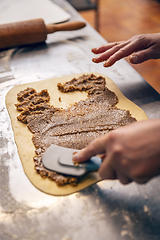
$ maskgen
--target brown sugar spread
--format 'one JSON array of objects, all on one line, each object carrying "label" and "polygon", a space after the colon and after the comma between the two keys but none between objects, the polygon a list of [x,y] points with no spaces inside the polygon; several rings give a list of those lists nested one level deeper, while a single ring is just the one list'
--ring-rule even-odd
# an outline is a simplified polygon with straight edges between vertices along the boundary
[{"label": "brown sugar spread", "polygon": [[129,111],[117,108],[116,106],[118,99],[114,92],[110,91],[106,86],[105,78],[101,76],[96,76],[92,74],[89,75],[83,75],[76,79],[76,78],[63,84],[59,83],[57,86],[60,91],[65,93],[75,91],[83,91],[87,92],[88,96],[86,100],[82,100],[76,103],[71,107],[64,109],[55,108],[49,104],[50,98],[48,91],[44,90],[38,93],[32,88],[28,88],[18,93],[17,98],[20,103],[16,104],[17,110],[21,112],[17,119],[22,122],[27,124],[28,128],[33,134],[33,143],[36,149],[36,156],[34,157],[35,169],[43,178],[47,177],[56,182],[59,187],[68,184],[75,186],[80,180],[80,178],[65,175],[50,171],[43,167],[42,160],[42,155],[52,143],[64,147],[78,149],[82,149],[90,142],[96,138],[107,133],[112,130],[130,123],[137,120],[131,116]]}]

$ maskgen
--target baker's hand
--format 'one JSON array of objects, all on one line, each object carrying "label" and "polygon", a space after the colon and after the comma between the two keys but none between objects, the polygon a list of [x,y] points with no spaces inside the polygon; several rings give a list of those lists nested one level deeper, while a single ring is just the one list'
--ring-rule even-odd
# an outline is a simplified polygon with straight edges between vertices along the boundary
[{"label": "baker's hand", "polygon": [[95,54],[99,54],[99,55],[91,60],[96,63],[97,63],[105,61],[104,66],[104,67],[108,67],[111,66],[117,61],[121,59],[130,55],[129,59],[131,63],[136,64],[141,63],[150,59],[156,59],[160,58],[160,33],[154,33],[152,34],[148,34],[136,35],[126,41],[115,42],[107,44],[107,45],[96,48],[93,48],[92,51]]},{"label": "baker's hand", "polygon": [[139,183],[144,183],[151,179],[151,178],[160,174],[160,119],[155,119],[153,120],[139,121],[112,131],[106,135],[99,138],[90,143],[88,146],[74,155],[73,156],[73,162],[83,162],[87,160],[92,156],[100,154],[105,153],[105,156],[99,170],[99,174],[102,179],[119,179],[121,183],[126,184],[132,181]]}]

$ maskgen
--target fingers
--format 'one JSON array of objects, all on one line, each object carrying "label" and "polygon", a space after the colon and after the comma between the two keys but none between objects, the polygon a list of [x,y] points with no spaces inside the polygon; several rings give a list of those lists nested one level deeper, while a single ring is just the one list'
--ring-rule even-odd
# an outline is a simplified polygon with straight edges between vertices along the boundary
[{"label": "fingers", "polygon": [[112,154],[108,155],[107,155],[105,159],[103,161],[99,170],[99,174],[102,180],[103,179],[117,179],[123,184],[127,184],[131,182],[132,182],[132,180],[128,175],[127,177],[126,173],[122,171],[120,166],[121,160],[122,159],[118,158]]},{"label": "fingers", "polygon": [[89,158],[98,154],[101,154],[105,152],[105,142],[106,142],[105,140],[106,136],[102,136],[104,137],[101,137],[97,139],[92,142],[85,148],[75,154],[74,154],[72,158],[73,162],[83,162],[88,160]]},{"label": "fingers", "polygon": [[123,174],[120,172],[117,173],[117,178],[121,183],[125,185],[131,183],[133,180],[124,174]]},{"label": "fingers", "polygon": [[121,59],[130,55],[134,52],[137,51],[137,43],[134,43],[134,44],[131,42],[127,43],[125,46],[121,47],[123,46],[119,46],[117,47],[119,48],[115,49],[115,53],[113,50],[113,54],[110,55],[107,60],[104,64],[103,66],[106,67],[112,66],[115,62]]},{"label": "fingers", "polygon": [[[92,61],[96,63],[102,62],[108,60],[107,62],[109,61],[110,57],[114,55],[116,53],[117,53],[121,48],[123,52],[123,47],[125,47],[128,43],[128,41],[125,42],[117,43],[112,44],[114,45],[110,44],[108,47],[108,45],[100,48],[97,52],[98,53],[102,53],[97,57],[93,58]],[[103,48],[103,52],[102,50]]]},{"label": "fingers", "polygon": [[91,51],[95,54],[99,54],[104,52],[113,47],[119,44],[121,42],[116,43],[118,42],[114,42],[112,43],[108,43],[107,45],[101,46],[97,48],[93,48]]},{"label": "fingers", "polygon": [[99,170],[99,176],[100,176],[102,180],[107,179],[117,179],[116,173],[109,163],[108,159],[107,161],[107,156],[103,161]]}]

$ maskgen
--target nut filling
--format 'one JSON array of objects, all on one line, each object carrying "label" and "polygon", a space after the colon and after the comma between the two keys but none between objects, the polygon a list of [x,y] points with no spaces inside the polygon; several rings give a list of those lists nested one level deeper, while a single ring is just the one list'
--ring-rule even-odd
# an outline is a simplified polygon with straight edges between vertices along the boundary
[{"label": "nut filling", "polygon": [[26,125],[33,134],[32,140],[36,149],[35,151],[36,155],[34,157],[35,169],[42,178],[46,178],[47,177],[56,182],[59,187],[68,184],[76,186],[81,179],[76,177],[61,174],[45,169],[42,163],[42,155],[52,143],[64,147],[79,149],[84,148],[88,143],[112,130],[131,123],[137,120],[132,117],[129,111],[117,108],[118,99],[114,92],[110,91],[106,86],[106,82],[104,77],[91,74],[89,75],[83,75],[76,79],[76,78],[63,84],[59,83],[57,84],[58,90],[64,93],[75,91],[84,91],[88,94],[86,99],[78,102],[66,109],[55,108],[49,104],[50,98],[49,94],[47,90],[43,90],[38,93],[34,88],[28,88],[18,93],[17,96],[18,104],[15,104],[17,110],[21,112],[17,119]]}]

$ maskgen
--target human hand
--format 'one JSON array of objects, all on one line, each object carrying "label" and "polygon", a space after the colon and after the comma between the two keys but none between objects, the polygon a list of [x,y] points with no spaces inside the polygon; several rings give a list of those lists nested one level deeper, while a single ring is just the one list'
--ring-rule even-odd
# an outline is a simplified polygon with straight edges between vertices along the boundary
[{"label": "human hand", "polygon": [[96,63],[97,63],[105,61],[104,65],[102,66],[107,67],[112,66],[115,62],[121,59],[130,55],[129,59],[132,64],[136,64],[141,63],[150,59],[156,59],[160,58],[160,33],[155,33],[151,34],[148,34],[136,35],[126,41],[115,42],[107,44],[107,45],[96,48],[93,48],[92,51],[95,54],[101,54],[91,60]]},{"label": "human hand", "polygon": [[100,154],[105,153],[101,166],[99,170],[99,174],[102,179],[119,179],[121,183],[126,184],[134,181],[138,183],[144,183],[151,179],[151,178],[160,174],[160,119],[156,119],[152,120],[149,120],[137,122],[131,124],[117,129],[112,131],[106,135],[96,139],[92,142],[85,148],[74,155],[73,156],[73,162],[83,162],[87,160],[92,156]]}]

